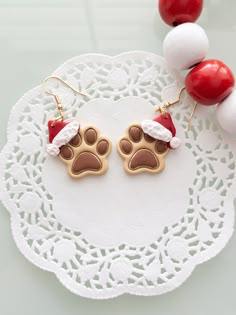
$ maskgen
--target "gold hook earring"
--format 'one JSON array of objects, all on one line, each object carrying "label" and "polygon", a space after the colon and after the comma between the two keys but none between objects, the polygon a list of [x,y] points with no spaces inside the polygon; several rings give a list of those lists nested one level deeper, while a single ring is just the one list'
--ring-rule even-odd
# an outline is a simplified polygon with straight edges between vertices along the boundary
[{"label": "gold hook earring", "polygon": [[157,105],[155,109],[155,111],[159,111],[160,113],[164,113],[166,110],[167,109],[171,106],[175,105],[180,102],[181,98],[182,95],[185,90],[185,87],[183,87],[180,91],[178,95],[178,98],[176,100],[169,102],[163,104],[165,105],[161,106]]},{"label": "gold hook earring", "polygon": [[196,109],[198,105],[198,104],[199,103],[195,102],[191,113],[189,118],[188,125],[188,131],[190,131],[192,120],[192,118]]},{"label": "gold hook earring", "polygon": [[[163,113],[165,112],[167,108],[176,104],[181,101],[181,97],[183,93],[186,89],[184,86],[180,91],[178,97],[175,101],[165,103],[163,106],[157,106],[155,111],[160,111],[158,112]],[[199,103],[195,102],[189,118],[188,123],[187,131],[190,131],[192,120],[192,118],[196,109]]]},{"label": "gold hook earring", "polygon": [[124,137],[119,140],[117,148],[119,153],[124,160],[124,167],[127,173],[131,174],[135,174],[143,172],[153,173],[154,174],[159,173],[165,168],[165,157],[169,150],[170,149],[177,149],[181,143],[180,139],[176,137],[176,130],[170,114],[166,110],[171,106],[177,104],[181,99],[182,94],[186,88],[182,88],[179,93],[177,99],[171,102],[168,102],[163,105],[158,105],[153,109],[161,114],[152,120],[145,120],[140,123],[134,123],[129,126]]},{"label": "gold hook earring", "polygon": [[52,156],[59,156],[62,161],[67,165],[68,174],[72,177],[77,179],[87,175],[102,175],[108,170],[108,163],[107,158],[111,151],[112,144],[109,139],[101,135],[99,130],[93,126],[80,127],[80,123],[77,121],[64,121],[63,108],[59,96],[48,90],[46,87],[47,82],[51,79],[56,79],[68,87],[76,93],[83,96],[87,96],[85,94],[79,91],[60,78],[55,76],[51,76],[43,81],[43,91],[47,94],[53,96],[60,116],[48,122],[49,138],[49,143],[47,147],[47,153]]},{"label": "gold hook earring", "polygon": [[43,81],[42,86],[44,93],[49,95],[53,96],[55,101],[57,105],[57,108],[59,112],[59,117],[55,118],[56,119],[52,122],[52,126],[54,126],[56,121],[61,120],[59,121],[64,121],[63,108],[63,106],[60,99],[58,95],[55,94],[48,90],[47,90],[46,86],[49,80],[53,79],[59,81],[76,93],[82,96],[86,96],[87,95],[83,93],[76,89],[70,85],[65,81],[59,77],[55,76],[50,76]]},{"label": "gold hook earring", "polygon": [[59,81],[72,90],[78,94],[83,95],[81,96],[85,96],[87,95],[83,93],[76,89],[70,85],[65,81],[59,77],[55,76],[51,76],[47,78],[43,81],[43,89],[46,94],[51,95],[55,97],[56,96],[55,94],[51,92],[46,89],[46,85],[49,80],[54,79]]}]

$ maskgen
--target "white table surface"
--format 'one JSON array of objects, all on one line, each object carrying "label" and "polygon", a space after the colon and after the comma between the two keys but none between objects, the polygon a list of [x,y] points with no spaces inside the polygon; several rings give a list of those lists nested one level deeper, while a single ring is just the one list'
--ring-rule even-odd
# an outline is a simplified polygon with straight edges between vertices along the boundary
[{"label": "white table surface", "polygon": [[[115,55],[121,52],[131,50],[145,50],[161,54],[162,41],[169,28],[163,24],[157,12],[157,0],[0,0],[0,84],[1,98],[0,149],[4,146],[6,139],[6,129],[9,112],[13,104],[28,90],[38,84],[58,66],[72,56],[91,52]],[[76,314],[131,315],[135,314],[186,315],[232,315],[236,313],[236,234],[231,240],[226,249],[214,259],[198,267],[184,285],[169,294],[155,297],[138,297],[126,295],[113,300],[95,301],[76,296],[66,290],[52,274],[41,270],[29,263],[18,250],[11,235],[9,215],[6,209],[0,204],[0,315],[71,315]],[[227,63],[236,75],[236,0],[208,0],[199,22],[207,31],[210,41],[209,57],[219,59]]]}]

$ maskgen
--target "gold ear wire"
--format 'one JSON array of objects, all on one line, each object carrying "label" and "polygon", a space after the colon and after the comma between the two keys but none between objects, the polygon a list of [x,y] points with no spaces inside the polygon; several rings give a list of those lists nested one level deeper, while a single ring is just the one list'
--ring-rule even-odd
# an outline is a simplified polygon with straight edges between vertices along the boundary
[{"label": "gold ear wire", "polygon": [[[182,94],[186,88],[184,86],[180,91],[177,99],[171,102],[167,102],[162,106],[157,105],[155,108],[155,112],[158,111],[162,114],[166,112],[166,109],[173,105],[178,104],[176,103],[180,102],[180,101]],[[195,102],[194,106],[190,115],[188,122],[188,126],[187,130],[190,131],[192,120],[192,118],[197,107],[198,103],[196,102]]]},{"label": "gold ear wire", "polygon": [[165,113],[166,109],[173,105],[178,104],[176,103],[180,102],[181,97],[183,92],[184,92],[185,88],[184,86],[180,91],[178,95],[178,98],[175,100],[171,102],[164,103],[164,105],[162,106],[156,106],[155,111],[159,111],[161,113]]},{"label": "gold ear wire", "polygon": [[63,107],[59,97],[55,94],[48,90],[47,91],[46,85],[49,80],[54,79],[59,81],[76,93],[83,96],[87,96],[85,94],[76,89],[70,85],[65,81],[59,77],[55,76],[50,76],[43,81],[42,85],[44,93],[45,93],[54,97],[55,103],[56,101],[58,112],[59,110],[59,117],[58,117],[53,121],[52,126],[54,126],[56,121],[60,120],[63,121],[64,119],[63,111]]},{"label": "gold ear wire", "polygon": [[59,77],[55,76],[51,76],[47,78],[43,81],[43,89],[46,94],[51,95],[55,97],[56,96],[55,94],[51,92],[46,89],[46,85],[49,80],[54,79],[59,81],[65,85],[78,94],[83,95],[81,96],[86,96],[85,94],[76,89],[70,85],[65,81]]},{"label": "gold ear wire", "polygon": [[188,131],[190,131],[192,120],[193,115],[198,105],[198,104],[196,101],[193,107],[192,111],[189,118],[188,125]]}]

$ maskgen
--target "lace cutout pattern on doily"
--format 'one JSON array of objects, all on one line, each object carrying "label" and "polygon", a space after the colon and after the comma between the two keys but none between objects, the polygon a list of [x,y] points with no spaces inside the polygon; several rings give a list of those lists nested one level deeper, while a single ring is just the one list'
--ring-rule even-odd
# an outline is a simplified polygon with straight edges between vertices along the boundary
[{"label": "lace cutout pattern on doily", "polygon": [[[185,97],[183,102],[172,111],[173,119],[182,130],[185,137],[184,144],[194,157],[197,172],[188,191],[189,206],[179,221],[169,226],[165,226],[160,237],[146,246],[135,246],[124,243],[113,247],[98,247],[88,241],[81,233],[62,225],[57,219],[53,210],[53,197],[46,189],[42,180],[42,172],[46,156],[45,150],[47,143],[47,122],[55,113],[55,106],[51,97],[43,95],[40,87],[36,87],[21,98],[13,108],[10,116],[8,128],[8,141],[0,156],[1,199],[11,215],[12,232],[19,249],[31,262],[43,269],[53,272],[68,289],[79,295],[97,299],[114,297],[124,293],[143,295],[163,294],[174,289],[184,282],[196,266],[214,256],[223,249],[233,232],[234,214],[233,206],[235,185],[235,148],[233,149],[233,141],[218,128],[212,111],[207,109],[199,109],[193,119],[191,131],[187,133],[187,125],[192,103],[191,99]],[[130,52],[114,57],[99,55],[86,55],[73,58],[60,67],[54,74],[62,78],[80,90],[86,90],[89,95],[85,98],[78,97],[65,87],[58,84],[52,86],[61,97],[63,103],[66,103],[66,113],[68,117],[77,117],[78,111],[87,101],[99,98],[103,98],[115,101],[131,96],[142,98],[154,105],[160,102],[173,99],[180,86],[181,78],[169,68],[161,57],[146,52]]]}]

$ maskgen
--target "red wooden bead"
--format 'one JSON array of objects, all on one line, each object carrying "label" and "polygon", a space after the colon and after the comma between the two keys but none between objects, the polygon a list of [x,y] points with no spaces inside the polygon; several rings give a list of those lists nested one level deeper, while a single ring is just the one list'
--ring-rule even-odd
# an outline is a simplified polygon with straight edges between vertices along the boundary
[{"label": "red wooden bead", "polygon": [[159,0],[159,11],[162,18],[165,22],[171,26],[176,26],[183,23],[188,22],[194,22],[197,20],[201,13],[203,6],[203,0]]},{"label": "red wooden bead", "polygon": [[216,104],[220,102],[228,96],[233,90],[235,81],[234,76],[232,72],[227,65],[222,62],[218,60],[213,60],[204,61],[191,70],[186,77],[185,82],[185,86],[187,91],[192,97],[196,101],[201,104],[206,105],[212,105]]}]

